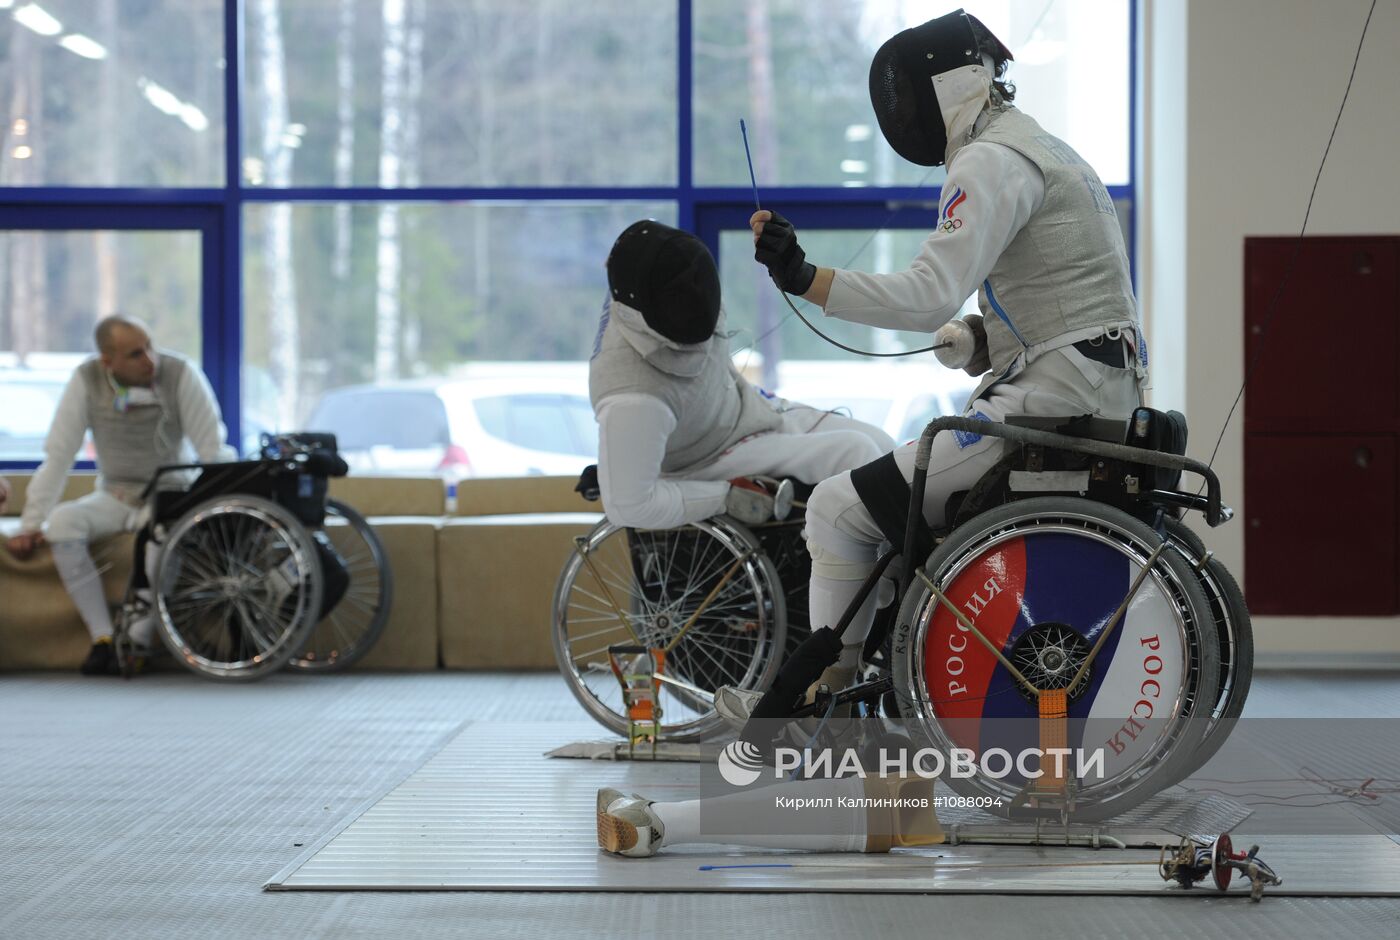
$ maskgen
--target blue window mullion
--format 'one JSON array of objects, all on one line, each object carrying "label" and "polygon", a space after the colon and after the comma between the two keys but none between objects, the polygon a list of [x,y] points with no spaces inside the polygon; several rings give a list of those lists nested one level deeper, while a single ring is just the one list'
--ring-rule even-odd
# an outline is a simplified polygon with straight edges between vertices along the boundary
[{"label": "blue window mullion", "polygon": [[204,303],[202,311],[203,359],[205,372],[217,397],[233,446],[241,452],[242,280],[242,138],[241,83],[243,71],[243,0],[224,0],[224,27],[225,177],[216,236],[206,231]]},{"label": "blue window mullion", "polygon": [[[677,70],[677,190],[678,228],[687,231],[694,231],[696,202],[693,184],[693,0],[678,0],[677,18],[678,22]],[[717,245],[710,245],[711,251],[717,255]]]}]

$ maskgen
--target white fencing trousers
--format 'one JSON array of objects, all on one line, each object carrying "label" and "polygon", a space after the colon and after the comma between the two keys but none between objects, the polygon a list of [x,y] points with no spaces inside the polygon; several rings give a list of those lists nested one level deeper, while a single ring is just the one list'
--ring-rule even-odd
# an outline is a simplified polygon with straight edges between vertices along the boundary
[{"label": "white fencing trousers", "polygon": [[[75,501],[59,504],[49,516],[46,533],[59,575],[94,641],[112,634],[112,623],[98,568],[89,551],[90,542],[121,533],[134,531],[145,520],[141,507],[134,507],[99,489]],[[147,644],[151,638],[153,621],[133,624],[132,635],[140,643]],[[149,575],[159,551],[151,544],[144,559]]]},{"label": "white fencing trousers", "polygon": [[893,439],[881,429],[850,417],[800,404],[778,400],[783,422],[776,430],[755,434],[738,441],[709,463],[676,474],[692,480],[726,480],[739,476],[760,475],[795,478],[803,481],[816,482],[869,462],[893,448]]},{"label": "white fencing trousers", "polygon": [[[994,385],[965,409],[963,416],[1002,423],[1008,415],[1074,416],[1088,414],[1127,419],[1141,401],[1134,370],[1114,368],[1087,358],[1071,347],[1045,352],[1011,380]],[[884,536],[857,494],[847,471],[819,483],[807,504],[807,537],[814,560],[810,612],[813,628],[834,624],[859,589],[861,573],[871,571]],[[934,437],[924,493],[923,516],[931,526],[944,526],[947,499],[957,491],[970,489],[1001,457],[1005,446],[1002,438],[945,431]],[[904,480],[912,480],[916,440],[893,451]],[[857,625],[843,636],[846,642],[857,641]]]}]

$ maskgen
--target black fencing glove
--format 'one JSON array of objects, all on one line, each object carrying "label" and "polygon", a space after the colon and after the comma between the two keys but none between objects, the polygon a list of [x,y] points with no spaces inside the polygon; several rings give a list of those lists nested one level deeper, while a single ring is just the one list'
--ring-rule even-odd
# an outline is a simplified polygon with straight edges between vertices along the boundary
[{"label": "black fencing glove", "polygon": [[802,295],[809,289],[815,277],[816,267],[805,260],[805,252],[798,244],[795,230],[791,223],[776,212],[772,212],[772,218],[764,224],[756,243],[755,260],[767,267],[775,283],[787,293]]}]

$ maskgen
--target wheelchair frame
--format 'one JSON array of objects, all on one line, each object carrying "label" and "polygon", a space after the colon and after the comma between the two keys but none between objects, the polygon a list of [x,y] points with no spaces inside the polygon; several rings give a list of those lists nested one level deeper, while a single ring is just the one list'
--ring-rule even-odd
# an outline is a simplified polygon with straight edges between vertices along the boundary
[{"label": "wheelchair frame", "polygon": [[[214,464],[178,464],[159,467],[141,495],[152,502],[152,518],[137,536],[136,563],[114,634],[124,675],[131,676],[135,665],[128,634],[130,622],[139,615],[154,615],[163,644],[190,670],[210,678],[240,680],[260,679],[285,665],[310,672],[344,669],[367,653],[382,632],[392,603],[393,579],[381,541],[365,519],[347,505],[326,497],[326,477],[344,473],[344,464],[334,454],[334,441],[312,436],[264,437],[261,459]],[[218,604],[224,604],[224,631],[232,631],[230,618],[238,618],[243,633],[253,632],[258,650],[249,658],[219,660],[184,643],[160,592],[176,545],[201,525],[209,527],[208,557],[201,558],[205,611],[186,600],[184,610],[198,618]],[[269,542],[286,550],[279,563],[257,571],[254,558],[233,557],[243,536],[257,537],[260,549]],[[354,548],[348,561],[337,552],[325,525],[326,516],[342,518]],[[259,607],[248,591],[290,578],[281,601]],[[146,543],[161,545],[147,602],[138,593],[146,577]],[[186,490],[159,489],[161,480],[172,474],[197,470],[201,473]],[[329,586],[324,565],[328,556],[343,569]],[[232,531],[218,523],[220,513],[240,517]],[[246,638],[236,641],[230,632],[227,647],[247,652]],[[295,611],[282,611],[283,601],[297,594]],[[278,616],[289,613],[288,623],[277,623]],[[331,590],[323,605],[323,587]]]}]

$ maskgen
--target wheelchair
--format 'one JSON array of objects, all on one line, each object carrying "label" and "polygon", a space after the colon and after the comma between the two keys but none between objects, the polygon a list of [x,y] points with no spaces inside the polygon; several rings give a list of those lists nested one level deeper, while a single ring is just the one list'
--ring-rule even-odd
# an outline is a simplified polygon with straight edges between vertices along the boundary
[{"label": "wheelchair", "polygon": [[114,640],[125,675],[131,675],[134,652],[129,632],[135,619],[152,615],[164,647],[189,670],[211,679],[241,681],[259,680],[284,667],[311,672],[342,670],[364,656],[382,633],[392,604],[393,581],[384,546],[368,522],[351,507],[327,497],[328,479],[347,472],[331,434],[264,435],[259,459],[216,464],[161,466],[143,495],[151,498],[152,520],[137,534],[135,570],[116,622]]},{"label": "wheelchair", "polygon": [[[701,741],[721,732],[726,727],[711,705],[714,692],[725,685],[761,691],[768,687],[786,655],[808,633],[807,594],[811,563],[803,536],[803,500],[812,487],[797,484],[793,513],[785,520],[749,527],[724,514],[666,531],[617,526],[605,519],[574,542],[574,550],[562,568],[552,603],[552,643],[558,665],[572,693],[587,712],[615,734],[629,735],[629,708],[609,662],[609,649],[636,646],[664,651],[657,700],[660,738],[675,741]],[[577,487],[587,500],[597,501],[596,467],[589,467]]]},{"label": "wheelchair", "polygon": [[[1208,466],[1184,457],[1186,429],[1183,416],[1141,408],[1130,419],[1011,417],[1003,425],[957,417],[935,419],[920,439],[902,532],[881,524],[893,544],[833,630],[813,633],[755,708],[743,737],[758,747],[771,747],[774,727],[848,705],[856,709],[862,742],[886,745],[892,736],[871,717],[881,699],[893,699],[907,736],[898,742],[906,749],[970,758],[982,772],[944,775],[954,791],[1008,818],[1092,822],[1115,816],[1190,775],[1216,753],[1235,725],[1249,690],[1253,653],[1250,617],[1236,582],[1183,522],[1185,511],[1200,511],[1212,527],[1228,521],[1232,511],[1221,505],[1218,479]],[[819,693],[809,706],[802,698],[860,604],[895,557],[924,561],[902,564],[898,611],[884,625],[888,673],[838,694]],[[1002,459],[970,489],[949,499],[946,528],[929,530],[920,513],[933,436],[948,431],[1001,437],[1011,443]],[[1205,497],[1178,489],[1182,470],[1204,478]],[[1068,766],[1070,755],[1098,754],[1098,764]],[[1042,755],[1036,767],[1009,760],[1030,750]],[[1066,748],[1064,762],[1044,758]]]},{"label": "wheelchair", "polygon": [[[1097,773],[948,777],[953,790],[1009,817],[1094,822],[1116,815],[1193,773],[1219,750],[1243,711],[1253,669],[1252,625],[1239,586],[1185,523],[1186,512],[1200,512],[1212,527],[1232,518],[1211,468],[1185,457],[1185,418],[1144,408],[1128,419],[1012,417],[1003,425],[952,416],[932,421],[921,438],[902,528],[884,527],[892,544],[834,629],[785,641],[787,580],[772,585],[774,567],[755,534],[722,517],[670,532],[641,532],[600,524],[568,561],[555,598],[555,643],[561,667],[584,707],[615,731],[626,727],[625,702],[593,660],[614,641],[681,649],[688,619],[709,600],[733,600],[739,623],[756,625],[750,635],[720,615],[698,617],[699,642],[667,664],[681,684],[669,690],[682,720],[661,731],[698,739],[720,727],[699,692],[723,684],[767,690],[743,735],[758,748],[772,747],[773,729],[847,705],[858,713],[863,742],[981,755],[1048,744],[1103,753]],[[923,560],[900,565],[898,601],[878,618],[864,651],[872,676],[857,686],[804,705],[803,697],[826,663],[802,651],[822,633],[832,659],[844,627],[896,558]],[[923,490],[933,436],[950,431],[1006,438],[1004,457],[970,489],[950,497],[945,528],[935,531],[922,524]],[[1203,477],[1205,497],[1179,489],[1183,470]],[[895,736],[878,718],[881,708],[904,728]],[[775,671],[772,656],[785,649],[788,664]],[[609,543],[612,555],[588,559]]]}]

